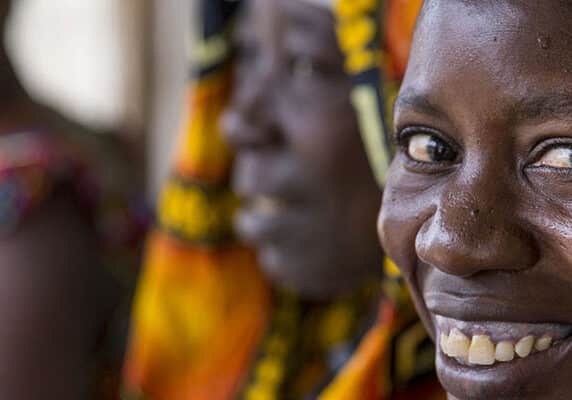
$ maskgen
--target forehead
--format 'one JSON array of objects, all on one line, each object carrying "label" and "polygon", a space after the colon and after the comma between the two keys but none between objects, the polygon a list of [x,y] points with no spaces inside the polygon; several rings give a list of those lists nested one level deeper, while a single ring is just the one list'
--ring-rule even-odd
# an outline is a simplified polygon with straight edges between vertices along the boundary
[{"label": "forehead", "polygon": [[476,100],[485,93],[509,101],[519,101],[528,96],[534,91],[572,93],[572,18],[571,6],[559,0],[472,0],[427,0],[418,23],[409,64],[401,91],[437,94],[449,98],[462,92]]},{"label": "forehead", "polygon": [[333,28],[334,24],[333,15],[327,8],[313,5],[301,0],[248,0],[239,20],[238,31],[239,36],[251,36],[255,35],[263,38],[282,33],[294,32],[306,35],[311,38],[315,38],[332,41],[334,33]]}]

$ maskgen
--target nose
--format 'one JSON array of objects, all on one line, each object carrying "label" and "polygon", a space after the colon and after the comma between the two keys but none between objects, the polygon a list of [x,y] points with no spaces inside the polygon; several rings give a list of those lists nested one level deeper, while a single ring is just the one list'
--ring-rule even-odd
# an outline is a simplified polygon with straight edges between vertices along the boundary
[{"label": "nose", "polygon": [[423,224],[416,237],[416,251],[420,260],[441,270],[446,273],[463,277],[469,277],[480,272],[496,270],[516,271],[527,269],[535,265],[538,259],[538,253],[533,236],[526,231],[518,217],[518,199],[511,191],[511,186],[503,183],[503,179],[493,174],[483,174],[463,181],[462,177],[449,185],[438,200],[433,215]]},{"label": "nose", "polygon": [[221,126],[223,134],[232,147],[237,149],[257,147],[271,144],[279,141],[277,115],[278,110],[274,106],[274,89],[272,71],[264,72],[257,70],[246,76],[236,79],[230,102],[222,116]]}]

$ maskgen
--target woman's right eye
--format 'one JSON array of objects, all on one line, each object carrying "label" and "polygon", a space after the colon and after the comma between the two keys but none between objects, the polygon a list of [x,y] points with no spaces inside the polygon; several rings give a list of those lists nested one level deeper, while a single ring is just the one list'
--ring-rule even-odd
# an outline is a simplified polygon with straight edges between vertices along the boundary
[{"label": "woman's right eye", "polygon": [[419,133],[409,136],[406,148],[407,150],[407,154],[412,160],[423,163],[429,163],[452,162],[457,158],[457,154],[455,150],[443,140],[436,136],[428,133]]},{"label": "woman's right eye", "polygon": [[288,68],[289,72],[293,77],[302,79],[309,78],[309,79],[313,78],[315,73],[317,69],[316,64],[310,57],[300,56],[291,56],[288,61]]},{"label": "woman's right eye", "polygon": [[564,169],[568,170],[572,169],[572,146],[568,145],[560,145],[552,148],[545,152],[542,157],[533,165],[539,167],[548,167],[556,169]]}]

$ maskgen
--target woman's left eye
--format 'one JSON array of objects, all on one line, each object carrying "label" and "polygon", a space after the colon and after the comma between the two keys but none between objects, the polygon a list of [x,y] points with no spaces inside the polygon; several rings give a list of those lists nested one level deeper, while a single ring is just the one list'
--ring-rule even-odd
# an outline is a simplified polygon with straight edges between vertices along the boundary
[{"label": "woman's left eye", "polygon": [[538,167],[547,167],[561,169],[572,169],[572,145],[560,145],[562,146],[553,147],[545,152],[542,156],[533,166]]},{"label": "woman's left eye", "polygon": [[331,71],[329,66],[315,57],[306,55],[295,55],[290,58],[288,65],[291,76],[297,79],[312,79],[318,77],[326,77]]},{"label": "woman's left eye", "polygon": [[289,65],[291,74],[298,78],[311,78],[315,74],[317,70],[317,66],[315,61],[310,57],[300,56],[296,56],[291,58]]},{"label": "woman's left eye", "polygon": [[452,162],[456,159],[457,155],[454,149],[445,142],[436,136],[428,133],[417,133],[409,137],[406,148],[408,156],[415,161],[423,163],[429,163]]}]

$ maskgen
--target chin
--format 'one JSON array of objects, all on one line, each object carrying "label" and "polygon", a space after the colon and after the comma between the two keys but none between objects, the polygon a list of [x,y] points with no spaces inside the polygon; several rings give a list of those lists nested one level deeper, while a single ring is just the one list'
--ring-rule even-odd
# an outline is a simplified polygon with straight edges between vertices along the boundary
[{"label": "chin", "polygon": [[[261,269],[269,281],[277,288],[289,290],[308,300],[327,300],[341,296],[356,288],[360,284],[348,284],[348,280],[330,279],[328,273],[319,267],[324,261],[317,262],[302,252],[293,253],[292,251],[275,246],[262,246],[257,249],[258,258]],[[337,284],[343,280],[343,287]]]}]

